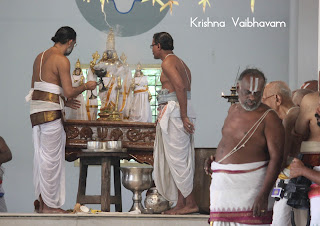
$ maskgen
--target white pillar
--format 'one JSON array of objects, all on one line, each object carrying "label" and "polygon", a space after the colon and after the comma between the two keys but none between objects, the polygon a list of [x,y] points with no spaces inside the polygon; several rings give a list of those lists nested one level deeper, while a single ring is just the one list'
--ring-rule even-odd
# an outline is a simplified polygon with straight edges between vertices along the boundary
[{"label": "white pillar", "polygon": [[298,0],[291,0],[290,3],[290,17],[289,22],[290,20],[289,29],[289,64],[288,68],[289,78],[289,84],[288,84],[291,89],[291,90],[295,90],[298,86],[298,25],[299,5]]}]

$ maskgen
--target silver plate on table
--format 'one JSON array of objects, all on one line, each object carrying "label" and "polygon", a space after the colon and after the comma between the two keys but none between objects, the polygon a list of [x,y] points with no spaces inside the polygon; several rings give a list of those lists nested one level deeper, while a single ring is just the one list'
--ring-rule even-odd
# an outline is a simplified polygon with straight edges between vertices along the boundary
[{"label": "silver plate on table", "polygon": [[88,153],[103,152],[127,152],[127,149],[125,148],[121,148],[123,149],[82,149],[82,151]]}]

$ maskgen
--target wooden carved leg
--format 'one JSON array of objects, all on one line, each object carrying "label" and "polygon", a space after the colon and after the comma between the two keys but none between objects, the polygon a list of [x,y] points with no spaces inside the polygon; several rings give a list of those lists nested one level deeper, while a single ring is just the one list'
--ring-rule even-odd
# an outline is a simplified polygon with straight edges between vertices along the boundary
[{"label": "wooden carved leg", "polygon": [[114,169],[114,182],[115,200],[116,200],[115,209],[118,212],[122,212],[122,205],[121,190],[121,186],[120,169],[120,162],[119,158],[115,158],[113,163]]},{"label": "wooden carved leg", "polygon": [[106,157],[103,157],[101,160],[101,210],[105,212],[110,212],[110,170],[111,166],[110,162],[110,158]]},{"label": "wooden carved leg", "polygon": [[84,198],[86,189],[86,185],[87,175],[88,165],[84,164],[81,158],[80,160],[80,166],[79,171],[80,169],[79,178],[78,192],[77,197],[77,203],[84,204],[82,202]]}]

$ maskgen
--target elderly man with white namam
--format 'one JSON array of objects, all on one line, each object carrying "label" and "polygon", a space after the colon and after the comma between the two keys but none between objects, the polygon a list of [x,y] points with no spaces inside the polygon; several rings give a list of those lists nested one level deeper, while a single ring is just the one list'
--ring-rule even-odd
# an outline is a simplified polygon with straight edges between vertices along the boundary
[{"label": "elderly man with white namam", "polygon": [[205,170],[211,174],[212,180],[210,188],[210,220],[211,224],[216,226],[251,225],[269,225],[272,221],[272,212],[273,202],[270,193],[280,171],[283,156],[284,134],[284,129],[279,118],[275,112],[266,105],[261,103],[262,95],[266,81],[264,74],[260,71],[256,69],[246,69],[239,77],[237,85],[237,90],[239,97],[239,104],[232,105],[229,110],[222,129],[222,138],[217,148],[215,160],[210,164],[205,166]]}]

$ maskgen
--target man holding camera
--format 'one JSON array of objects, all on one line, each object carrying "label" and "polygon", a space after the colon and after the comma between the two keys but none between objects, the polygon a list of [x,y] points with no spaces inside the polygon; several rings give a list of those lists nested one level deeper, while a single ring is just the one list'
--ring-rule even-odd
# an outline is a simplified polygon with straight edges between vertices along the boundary
[{"label": "man holding camera", "polygon": [[[296,122],[295,127],[295,133],[303,137],[305,141],[302,142],[300,152],[303,154],[320,154],[320,125],[317,124],[317,117],[314,116],[319,106],[319,92],[315,92],[306,95],[302,100],[300,108],[300,113]],[[312,162],[313,169],[309,168],[300,160],[295,158],[292,162],[290,166],[290,177],[295,178],[300,176],[304,176],[313,182],[311,186],[308,194],[310,199],[311,225],[320,225],[320,216],[319,212],[320,206],[320,161],[316,162]]]},{"label": "man holding camera", "polygon": [[[282,170],[278,177],[276,184],[278,187],[279,181],[283,179],[285,187],[288,184],[290,175],[290,171],[287,166],[291,163],[292,159],[298,155],[301,141],[292,133],[293,128],[294,130],[296,120],[299,114],[299,107],[295,106],[292,100],[291,95],[291,90],[285,82],[281,81],[274,81],[267,84],[265,88],[263,93],[262,102],[270,107],[275,110],[281,120],[285,130],[285,135],[284,156],[282,166]],[[287,203],[288,199],[283,198],[275,202],[273,209],[273,219],[272,226],[291,226],[291,212],[292,208]],[[306,220],[307,212],[303,210],[295,209],[295,213],[297,221],[301,224],[298,225],[303,225]]]}]

